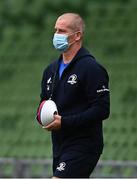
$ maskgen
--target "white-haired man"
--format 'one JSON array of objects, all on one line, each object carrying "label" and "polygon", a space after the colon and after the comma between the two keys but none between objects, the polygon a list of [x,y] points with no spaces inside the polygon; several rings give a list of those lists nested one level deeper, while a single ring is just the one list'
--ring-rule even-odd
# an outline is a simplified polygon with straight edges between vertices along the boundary
[{"label": "white-haired man", "polygon": [[80,15],[73,13],[66,13],[60,16],[59,16],[55,24],[55,33],[53,39],[53,44],[55,48],[61,52],[60,57],[54,62],[49,65],[44,71],[42,81],[41,102],[50,98],[56,103],[58,110],[58,114],[54,115],[54,121],[45,127],[45,129],[52,132],[53,154],[53,177],[60,178],[88,178],[96,165],[99,159],[103,149],[103,134],[102,121],[108,118],[109,115],[110,103],[108,83],[109,79],[106,71],[86,49],[82,46],[85,27],[84,22]]}]

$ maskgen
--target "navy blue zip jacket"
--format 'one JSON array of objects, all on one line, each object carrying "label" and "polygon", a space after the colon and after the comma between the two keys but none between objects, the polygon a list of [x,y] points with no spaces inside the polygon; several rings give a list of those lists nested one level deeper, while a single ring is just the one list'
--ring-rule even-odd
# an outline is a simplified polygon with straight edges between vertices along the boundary
[{"label": "navy blue zip jacket", "polygon": [[56,103],[58,110],[58,114],[62,116],[61,123],[61,129],[52,131],[53,152],[53,156],[56,157],[60,155],[61,153],[69,151],[77,151],[87,153],[102,153],[103,147],[103,137],[102,120],[108,118],[110,110],[110,105],[109,90],[108,85],[109,79],[108,75],[106,71],[86,49],[82,47],[64,71],[60,79],[59,76],[59,66],[62,59],[62,55],[54,62],[47,67],[44,71],[41,86],[42,89],[41,94],[41,101],[49,99],[52,93],[52,100]]}]

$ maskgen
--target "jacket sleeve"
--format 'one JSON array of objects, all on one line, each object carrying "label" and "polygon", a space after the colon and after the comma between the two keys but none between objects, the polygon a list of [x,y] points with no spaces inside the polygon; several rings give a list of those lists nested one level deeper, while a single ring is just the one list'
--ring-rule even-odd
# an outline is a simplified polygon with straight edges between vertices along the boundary
[{"label": "jacket sleeve", "polygon": [[94,68],[90,69],[88,68],[85,80],[84,82],[85,86],[85,95],[87,98],[88,107],[85,111],[81,112],[78,114],[76,114],[68,116],[63,116],[62,119],[62,128],[70,128],[87,127],[91,127],[93,123],[98,123],[96,122],[101,121],[108,118],[109,117],[110,109],[110,104],[109,87],[109,78],[107,73],[105,69],[102,67],[98,65],[99,66],[94,66]]},{"label": "jacket sleeve", "polygon": [[36,113],[36,118],[39,123],[40,123],[39,115],[40,111],[40,108],[41,102],[47,99],[46,94],[46,70],[44,70],[41,83],[41,89],[40,100]]},{"label": "jacket sleeve", "polygon": [[46,86],[47,73],[46,69],[43,73],[43,75],[41,83],[41,91],[40,98],[41,98],[40,102],[42,102],[42,101],[47,99]]}]

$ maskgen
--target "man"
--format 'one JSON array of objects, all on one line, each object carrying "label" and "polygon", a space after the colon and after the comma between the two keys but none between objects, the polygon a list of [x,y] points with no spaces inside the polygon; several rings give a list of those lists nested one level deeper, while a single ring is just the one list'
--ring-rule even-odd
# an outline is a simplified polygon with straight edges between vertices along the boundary
[{"label": "man", "polygon": [[53,39],[53,44],[55,48],[61,52],[59,59],[49,65],[45,70],[43,74],[42,84],[41,101],[51,99],[56,103],[59,113],[54,115],[54,121],[45,127],[45,129],[52,132],[53,154],[53,177],[58,178],[88,178],[96,165],[99,159],[103,149],[103,145],[102,120],[108,118],[109,114],[109,108],[110,104],[109,100],[108,77],[106,70],[102,66],[98,64],[96,60],[86,49],[82,47],[82,43],[85,25],[82,18],[78,14],[72,13],[65,13],[58,18],[55,25],[55,33]]}]

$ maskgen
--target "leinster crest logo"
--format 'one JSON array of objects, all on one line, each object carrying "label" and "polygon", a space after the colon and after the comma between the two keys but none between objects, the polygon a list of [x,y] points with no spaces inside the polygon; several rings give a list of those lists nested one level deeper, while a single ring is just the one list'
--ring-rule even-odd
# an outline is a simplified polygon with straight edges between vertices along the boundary
[{"label": "leinster crest logo", "polygon": [[71,84],[72,85],[77,83],[77,76],[78,75],[74,74],[69,77],[67,82]]},{"label": "leinster crest logo", "polygon": [[61,162],[57,168],[58,171],[64,171],[65,169],[66,163],[65,162]]}]

